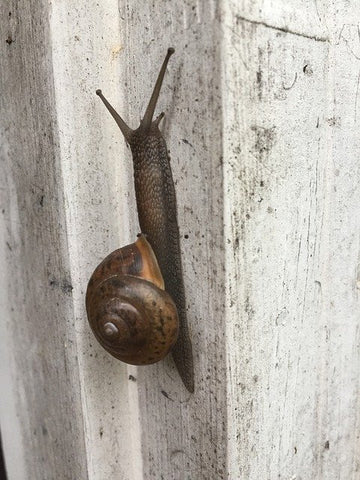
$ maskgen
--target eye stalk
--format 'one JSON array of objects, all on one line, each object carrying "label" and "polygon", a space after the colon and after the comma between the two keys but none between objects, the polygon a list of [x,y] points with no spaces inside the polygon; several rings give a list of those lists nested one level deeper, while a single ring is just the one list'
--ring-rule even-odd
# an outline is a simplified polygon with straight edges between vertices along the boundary
[{"label": "eye stalk", "polygon": [[[161,68],[148,105],[143,118],[140,123],[139,129],[144,132],[149,131],[150,127],[153,122],[153,117],[156,106],[158,100],[164,77],[169,60],[171,56],[175,51],[174,48],[169,48]],[[108,110],[116,122],[128,143],[129,143],[134,130],[129,127],[104,96],[102,93],[101,89],[97,89],[96,93],[101,99]],[[161,113],[153,123],[157,126],[165,114]]]}]

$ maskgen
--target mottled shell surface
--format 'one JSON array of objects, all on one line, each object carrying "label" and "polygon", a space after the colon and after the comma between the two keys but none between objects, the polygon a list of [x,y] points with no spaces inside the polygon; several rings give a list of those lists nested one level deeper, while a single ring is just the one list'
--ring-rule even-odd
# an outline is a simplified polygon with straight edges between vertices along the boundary
[{"label": "mottled shell surface", "polygon": [[179,324],[176,306],[168,293],[163,290],[163,280],[155,257],[150,246],[143,235],[135,243],[114,251],[96,268],[89,282],[86,295],[86,306],[89,323],[96,337],[101,344],[111,355],[129,364],[142,365],[154,363],[164,358],[177,340]]}]

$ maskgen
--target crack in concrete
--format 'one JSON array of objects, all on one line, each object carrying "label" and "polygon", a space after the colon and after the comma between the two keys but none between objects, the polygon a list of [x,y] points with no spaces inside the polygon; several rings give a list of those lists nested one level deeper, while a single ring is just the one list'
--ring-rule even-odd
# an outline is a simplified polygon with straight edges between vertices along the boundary
[{"label": "crack in concrete", "polygon": [[236,15],[237,20],[256,25],[263,26],[263,27],[289,34],[309,39],[319,42],[330,42],[329,38],[325,37],[321,37],[316,35],[310,35],[288,29],[287,27],[280,27],[268,24],[266,22],[262,21],[252,20],[245,17],[239,16],[241,15]]}]

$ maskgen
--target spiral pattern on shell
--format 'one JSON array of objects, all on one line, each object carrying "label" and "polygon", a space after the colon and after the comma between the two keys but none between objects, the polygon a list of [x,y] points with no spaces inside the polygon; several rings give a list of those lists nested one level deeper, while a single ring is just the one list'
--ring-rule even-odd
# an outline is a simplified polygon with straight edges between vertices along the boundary
[{"label": "spiral pattern on shell", "polygon": [[86,306],[89,323],[99,343],[113,356],[127,363],[135,365],[142,365],[154,363],[164,358],[176,341],[178,333],[178,317],[176,307],[172,299],[163,288],[163,280],[152,250],[145,237],[141,236],[135,243],[117,250],[108,256],[95,270],[89,282],[86,295]]}]

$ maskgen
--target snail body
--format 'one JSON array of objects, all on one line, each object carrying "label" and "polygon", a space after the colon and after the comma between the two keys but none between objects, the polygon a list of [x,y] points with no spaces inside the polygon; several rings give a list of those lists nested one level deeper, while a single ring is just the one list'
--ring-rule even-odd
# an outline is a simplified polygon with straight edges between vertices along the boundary
[{"label": "snail body", "polygon": [[[172,353],[176,366],[185,386],[190,392],[194,392],[194,380],[192,348],[188,328],[186,314],[185,292],[182,271],[179,232],[177,217],[176,197],[170,164],[165,141],[159,129],[159,124],[165,113],[162,113],[153,121],[154,112],[169,59],[175,49],[169,48],[159,74],[150,100],[144,116],[138,128],[134,130],[127,125],[103,95],[100,89],[96,91],[118,125],[131,149],[133,157],[135,193],[140,227],[142,232],[151,246],[157,260],[164,281],[165,289],[175,303],[179,321],[179,331],[177,339],[172,348]],[[123,361],[127,361],[122,353],[121,357],[115,355]],[[109,332],[106,338],[112,335],[109,328]],[[109,352],[113,354],[112,350],[108,348]],[[149,356],[153,359],[153,353]]]},{"label": "snail body", "polygon": [[178,333],[178,318],[176,306],[170,296],[164,289],[164,282],[152,249],[143,235],[136,242],[113,252],[101,262],[92,275],[89,282],[86,295],[86,306],[89,322],[94,334],[103,347],[112,355],[120,360],[133,365],[142,365],[154,363],[164,358],[177,339]]}]

